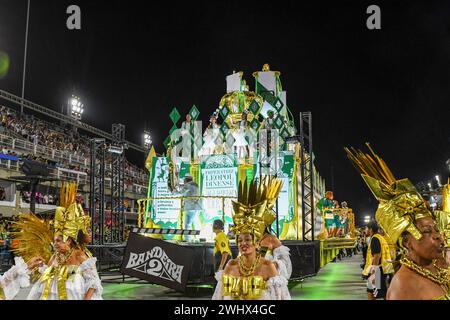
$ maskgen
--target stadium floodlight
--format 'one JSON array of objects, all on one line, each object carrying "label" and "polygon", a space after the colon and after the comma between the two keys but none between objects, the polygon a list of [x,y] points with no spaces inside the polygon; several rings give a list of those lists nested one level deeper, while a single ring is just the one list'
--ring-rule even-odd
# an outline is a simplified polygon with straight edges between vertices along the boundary
[{"label": "stadium floodlight", "polygon": [[81,101],[80,98],[74,95],[72,95],[72,97],[70,99],[69,106],[70,114],[73,118],[77,120],[81,120],[81,115],[83,114],[84,110],[84,105]]},{"label": "stadium floodlight", "polygon": [[152,144],[152,139],[150,133],[151,132],[145,131],[144,132],[144,146],[146,149],[150,149]]}]

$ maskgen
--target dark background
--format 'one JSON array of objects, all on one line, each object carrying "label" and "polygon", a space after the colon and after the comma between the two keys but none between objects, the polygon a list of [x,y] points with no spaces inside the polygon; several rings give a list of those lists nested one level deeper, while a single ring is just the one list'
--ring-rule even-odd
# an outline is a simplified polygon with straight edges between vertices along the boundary
[{"label": "dark background", "polygon": [[[367,140],[390,166],[397,178],[409,177],[414,183],[430,181],[438,173],[443,183],[449,174],[444,163],[450,156],[450,129],[449,122],[450,96],[450,3],[446,1],[397,1],[393,3],[378,1],[336,1],[332,3],[316,1],[150,1],[99,1],[31,0],[25,98],[58,111],[72,93],[79,95],[85,104],[84,121],[110,132],[113,121],[126,124],[128,140],[141,144],[143,129],[149,128],[158,153],[165,152],[162,143],[172,125],[167,115],[176,106],[183,115],[195,104],[201,110],[201,117],[205,124],[225,92],[225,77],[234,71],[244,70],[244,77],[253,89],[254,85],[251,73],[258,70],[267,62],[273,70],[279,70],[288,105],[295,115],[300,111],[313,111],[315,165],[339,201],[347,200],[359,215],[373,214],[377,204],[342,150],[344,146],[362,147]],[[9,73],[0,82],[0,88],[21,96],[22,74],[27,0],[0,0],[0,50],[9,54],[11,61]],[[82,28],[79,32],[66,29],[66,7],[74,3],[81,7]],[[381,7],[381,30],[368,30],[366,26],[366,7],[374,3]],[[128,151],[127,157],[143,166],[144,155]]]}]

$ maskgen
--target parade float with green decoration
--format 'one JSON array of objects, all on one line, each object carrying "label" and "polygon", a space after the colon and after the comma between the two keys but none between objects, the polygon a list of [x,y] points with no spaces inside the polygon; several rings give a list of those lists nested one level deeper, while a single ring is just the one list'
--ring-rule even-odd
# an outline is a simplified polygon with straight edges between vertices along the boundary
[{"label": "parade float with green decoration", "polygon": [[[153,149],[149,155],[146,166],[150,173],[148,198],[140,200],[139,227],[152,228],[191,229],[195,226],[185,226],[184,204],[187,200],[180,193],[186,175],[190,175],[199,188],[200,219],[199,234],[195,239],[212,242],[214,238],[212,224],[215,219],[221,219],[224,223],[227,232],[232,221],[232,200],[236,199],[239,181],[261,179],[267,176],[277,177],[282,180],[283,186],[276,205],[277,219],[272,226],[272,232],[282,240],[302,240],[302,196],[300,187],[301,173],[300,167],[301,161],[300,143],[290,141],[298,132],[293,116],[287,104],[286,94],[281,85],[280,72],[270,70],[269,64],[265,64],[261,71],[254,72],[254,91],[250,91],[241,71],[226,77],[226,93],[220,100],[216,110],[208,110],[209,122],[205,127],[199,119],[200,111],[194,104],[184,119],[175,107],[168,115],[173,124],[164,143],[166,149],[163,156],[157,156]],[[313,165],[311,177],[314,181],[312,191],[315,199],[320,199],[325,191],[325,183]],[[167,235],[157,235],[161,238],[181,240],[182,236]],[[310,161],[314,161],[314,155],[308,155]],[[320,224],[316,235],[320,234]]]}]

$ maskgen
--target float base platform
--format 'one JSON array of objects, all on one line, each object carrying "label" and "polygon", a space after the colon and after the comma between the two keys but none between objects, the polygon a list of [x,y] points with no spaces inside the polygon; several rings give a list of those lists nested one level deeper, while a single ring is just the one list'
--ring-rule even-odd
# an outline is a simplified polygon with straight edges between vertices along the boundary
[{"label": "float base platform", "polygon": [[356,247],[357,243],[356,238],[329,238],[331,239],[320,240],[320,268],[324,267],[327,263],[331,262],[339,253],[340,249],[352,249]]}]

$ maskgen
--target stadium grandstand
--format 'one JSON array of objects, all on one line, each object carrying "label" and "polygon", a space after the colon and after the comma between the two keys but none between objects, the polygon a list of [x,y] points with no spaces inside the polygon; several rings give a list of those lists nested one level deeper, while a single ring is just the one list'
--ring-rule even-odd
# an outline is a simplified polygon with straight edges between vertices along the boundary
[{"label": "stadium grandstand", "polygon": [[[84,204],[87,211],[89,207],[89,196],[90,152],[89,141],[91,137],[82,134],[68,126],[48,121],[30,114],[23,114],[5,106],[0,106],[0,218],[4,220],[13,220],[21,212],[26,212],[30,206],[30,190],[27,184],[16,180],[12,177],[23,175],[20,169],[25,158],[45,164],[49,169],[51,177],[64,180],[73,180],[78,182],[80,191],[84,198]],[[137,218],[137,199],[147,197],[148,173],[143,169],[127,161],[125,165],[125,197],[124,204],[126,224],[135,225]],[[54,209],[58,203],[59,181],[42,182],[37,188],[36,199],[36,213]],[[105,183],[106,213],[110,208],[109,198],[111,183],[111,165],[112,160],[107,152],[106,156]]]}]

